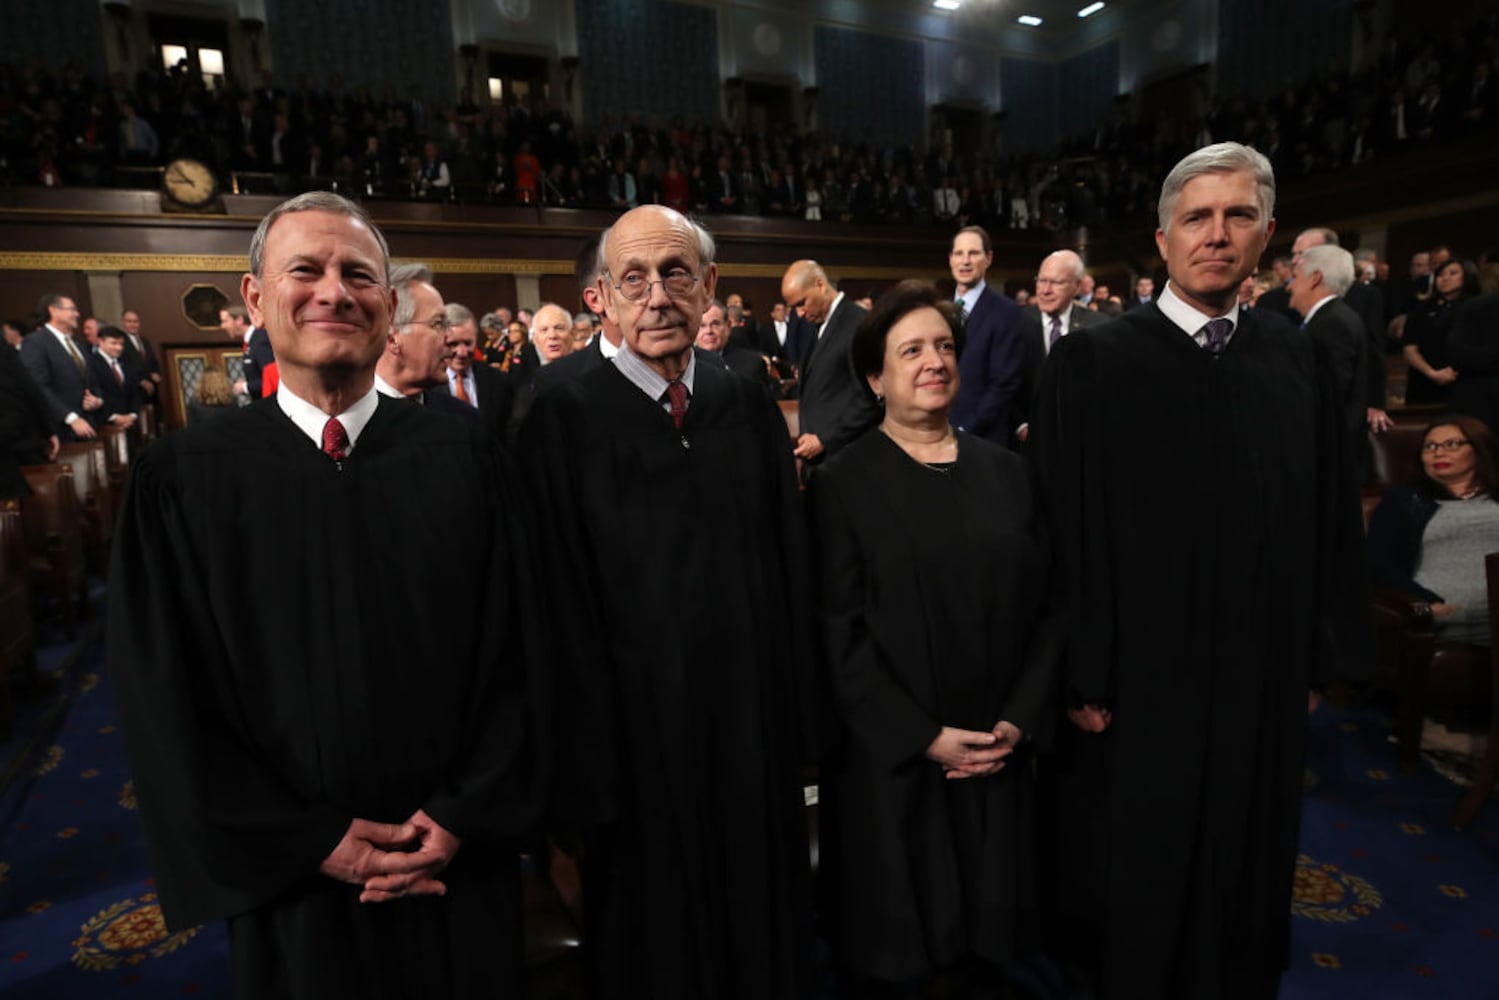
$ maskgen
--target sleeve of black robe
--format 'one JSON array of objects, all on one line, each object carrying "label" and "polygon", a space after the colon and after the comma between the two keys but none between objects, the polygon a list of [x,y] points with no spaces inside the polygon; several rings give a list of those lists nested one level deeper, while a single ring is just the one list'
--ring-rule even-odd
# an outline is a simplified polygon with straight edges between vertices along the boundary
[{"label": "sleeve of black robe", "polygon": [[1311,682],[1318,685],[1335,679],[1356,680],[1369,676],[1374,656],[1372,602],[1367,565],[1355,448],[1359,444],[1349,435],[1344,418],[1342,396],[1333,362],[1324,350],[1316,350],[1318,478],[1312,486],[1318,492],[1319,538],[1321,545],[1318,561],[1319,630],[1317,652],[1311,664]]},{"label": "sleeve of black robe", "polygon": [[1089,430],[1103,426],[1102,395],[1098,388],[1093,345],[1087,336],[1069,336],[1056,343],[1041,369],[1028,444],[1036,467],[1039,503],[1051,527],[1054,581],[1051,591],[1061,610],[1066,649],[1061,673],[1064,707],[1111,704],[1114,696],[1113,655],[1114,596],[1112,574],[1098,570],[1110,564],[1102,527],[1108,523],[1109,492],[1096,471],[1106,467],[1097,435]]},{"label": "sleeve of black robe", "polygon": [[867,569],[859,539],[852,527],[848,499],[843,494],[843,477],[825,474],[814,478],[811,486],[817,547],[824,644],[834,698],[840,715],[864,747],[877,752],[882,765],[891,769],[924,754],[943,727],[910,697],[883,664],[881,653],[866,619]]},{"label": "sleeve of black robe", "polygon": [[618,814],[614,791],[619,763],[615,756],[614,681],[602,632],[604,594],[598,593],[586,535],[580,457],[585,405],[575,381],[561,384],[536,397],[526,419],[519,426],[518,457],[535,511],[539,556],[538,585],[552,595],[566,595],[570,609],[568,622],[544,621],[552,637],[554,710],[550,723],[555,752],[549,823],[553,831],[568,835],[610,822]]},{"label": "sleeve of black robe", "polygon": [[[109,645],[135,784],[163,909],[169,928],[178,929],[248,911],[284,893],[317,871],[354,818],[325,803],[301,800],[249,750],[256,721],[243,717],[227,680],[227,658],[188,525],[191,517],[209,515],[185,510],[174,480],[170,441],[149,451],[133,472],[114,544],[110,586]],[[489,836],[512,836],[532,831],[546,787],[546,757],[535,748],[545,744],[545,693],[537,679],[545,665],[534,637],[515,643],[511,632],[529,626],[530,570],[521,520],[513,516],[492,532],[490,586],[483,607],[516,613],[483,629],[466,714],[460,761],[422,807],[438,822],[469,844]],[[492,489],[510,492],[493,469],[486,464]],[[506,497],[514,515],[520,501]]]},{"label": "sleeve of black robe", "polygon": [[182,928],[244,912],[280,894],[316,870],[344,834],[351,819],[326,803],[301,801],[250,753],[246,733],[251,722],[238,714],[225,678],[228,653],[214,624],[207,581],[196,563],[185,512],[162,460],[171,450],[157,447],[134,468],[113,546],[109,615],[109,647],[142,821],[147,833],[156,884],[169,928]]}]

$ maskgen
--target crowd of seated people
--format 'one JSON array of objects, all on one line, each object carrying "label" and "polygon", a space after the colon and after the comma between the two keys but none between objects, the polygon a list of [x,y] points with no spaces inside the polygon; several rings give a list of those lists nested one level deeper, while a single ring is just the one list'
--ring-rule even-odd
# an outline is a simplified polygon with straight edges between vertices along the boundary
[{"label": "crowd of seated people", "polygon": [[466,90],[448,107],[421,96],[346,87],[336,75],[320,90],[303,76],[291,85],[266,73],[256,86],[216,76],[211,87],[184,65],[96,82],[70,63],[55,73],[39,65],[0,65],[0,173],[19,183],[145,186],[150,168],[177,156],[194,157],[239,180],[239,190],[282,193],[322,186],[358,197],[427,198],[625,210],[638,204],[663,203],[684,211],[912,225],[1064,228],[1146,217],[1154,208],[1153,180],[1189,150],[1217,141],[1239,140],[1267,154],[1281,178],[1347,168],[1387,154],[1494,129],[1499,116],[1499,39],[1492,16],[1474,23],[1458,18],[1448,35],[1410,44],[1390,35],[1371,67],[1356,75],[1336,71],[1292,84],[1265,101],[1221,94],[1203,117],[1189,120],[1163,115],[1144,121],[1115,112],[1090,132],[1050,149],[986,157],[964,157],[939,141],[924,155],[913,145],[880,144],[780,127],[764,133],[684,121],[605,120],[591,133],[539,95],[482,105]]}]

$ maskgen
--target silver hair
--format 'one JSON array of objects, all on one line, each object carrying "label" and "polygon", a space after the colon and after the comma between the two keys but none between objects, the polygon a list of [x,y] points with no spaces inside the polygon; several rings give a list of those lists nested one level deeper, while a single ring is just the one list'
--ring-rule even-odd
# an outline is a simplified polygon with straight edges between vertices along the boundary
[{"label": "silver hair", "polygon": [[572,325],[576,326],[581,321],[585,321],[591,326],[595,325],[596,319],[593,313],[585,311],[573,314],[572,319]]},{"label": "silver hair", "polygon": [[1302,253],[1300,259],[1300,271],[1304,275],[1314,272],[1321,274],[1325,286],[1330,293],[1342,297],[1354,283],[1355,275],[1353,257],[1346,249],[1330,244],[1323,244],[1307,248]]},{"label": "silver hair", "polygon": [[1254,175],[1258,188],[1262,226],[1266,226],[1273,217],[1275,202],[1275,180],[1272,166],[1266,157],[1253,148],[1232,142],[1224,142],[1201,148],[1182,159],[1170,172],[1163,183],[1158,204],[1158,224],[1162,231],[1168,231],[1176,200],[1187,183],[1204,174],[1246,171]]},{"label": "silver hair", "polygon": [[[700,265],[704,270],[715,262],[716,252],[716,243],[711,233],[703,224],[668,207],[662,206],[651,206],[667,215],[672,222],[684,224],[691,229],[697,244]],[[608,243],[613,227],[612,225],[601,234],[598,250],[598,274],[607,272],[607,253]]]},{"label": "silver hair", "polygon": [[310,191],[292,198],[273,208],[261,221],[252,238],[249,254],[250,273],[257,278],[261,278],[264,261],[265,244],[270,230],[276,221],[285,215],[303,212],[316,211],[351,217],[366,225],[379,244],[387,286],[391,280],[390,254],[386,238],[361,206],[335,193],[323,191]]},{"label": "silver hair", "polygon": [[433,273],[427,265],[420,263],[403,263],[389,269],[389,281],[396,294],[396,302],[391,321],[392,328],[398,330],[410,325],[415,320],[415,299],[409,292],[411,285],[424,283],[429,284],[433,281]]},{"label": "silver hair", "polygon": [[474,321],[474,313],[467,307],[457,302],[448,302],[445,306],[445,311],[448,322],[453,326],[462,325]]},{"label": "silver hair", "polygon": [[1303,231],[1300,235],[1316,234],[1321,237],[1321,245],[1340,246],[1340,238],[1337,232],[1331,228],[1323,227],[1313,227]]}]

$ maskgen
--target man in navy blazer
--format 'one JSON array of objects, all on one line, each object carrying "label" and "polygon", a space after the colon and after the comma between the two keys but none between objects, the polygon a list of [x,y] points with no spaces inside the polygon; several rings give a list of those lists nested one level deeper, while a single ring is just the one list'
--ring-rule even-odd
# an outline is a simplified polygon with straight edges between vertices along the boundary
[{"label": "man in navy blazer", "polygon": [[959,360],[959,389],[951,411],[952,425],[1001,445],[1008,445],[1013,424],[1011,411],[1022,383],[1026,352],[1022,336],[1020,310],[1013,300],[987,287],[985,275],[994,258],[989,234],[982,227],[970,226],[959,231],[954,238],[949,261],[965,326],[966,342]]},{"label": "man in navy blazer", "polygon": [[95,430],[85,415],[102,407],[102,402],[82,352],[74,339],[80,313],[71,297],[54,293],[42,296],[37,312],[46,317],[44,325],[22,340],[21,356],[25,368],[43,392],[55,430],[67,441],[96,437]]},{"label": "man in navy blazer", "polygon": [[113,326],[102,326],[98,333],[98,343],[89,354],[87,363],[103,405],[88,416],[96,427],[111,425],[129,428],[137,422],[137,412],[144,403],[144,393],[139,383],[140,373],[125,356],[126,336],[125,331]]}]

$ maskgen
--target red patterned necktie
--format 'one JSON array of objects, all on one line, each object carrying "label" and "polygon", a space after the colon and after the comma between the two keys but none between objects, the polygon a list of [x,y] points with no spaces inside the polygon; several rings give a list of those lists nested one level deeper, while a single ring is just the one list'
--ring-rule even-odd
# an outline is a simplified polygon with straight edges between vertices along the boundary
[{"label": "red patterned necktie", "polygon": [[670,414],[677,430],[681,430],[686,410],[688,394],[686,386],[682,382],[674,380],[667,385],[667,392],[670,402]]},{"label": "red patterned necktie", "polygon": [[341,462],[347,455],[350,443],[346,432],[340,421],[336,418],[330,417],[324,426],[322,438],[322,449],[334,462]]}]

